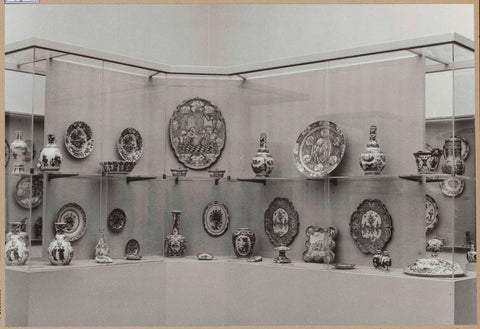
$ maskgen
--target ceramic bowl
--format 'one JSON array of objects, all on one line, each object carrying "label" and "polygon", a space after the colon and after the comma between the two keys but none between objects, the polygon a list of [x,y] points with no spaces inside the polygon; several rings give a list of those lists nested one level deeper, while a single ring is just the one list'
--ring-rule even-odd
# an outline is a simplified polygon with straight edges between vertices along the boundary
[{"label": "ceramic bowl", "polygon": [[179,168],[177,169],[170,169],[172,174],[172,176],[177,177],[183,177],[187,175],[188,169],[186,168]]},{"label": "ceramic bowl", "polygon": [[415,158],[417,166],[418,172],[419,174],[428,173],[432,173],[437,171],[440,160],[442,153],[439,149],[434,149],[431,151],[419,151],[413,154]]},{"label": "ceramic bowl", "polygon": [[100,162],[101,168],[102,166],[102,172],[104,173],[117,174],[127,174],[131,172],[137,163],[134,161],[115,160],[113,161],[104,161]]},{"label": "ceramic bowl", "polygon": [[212,170],[208,170],[210,177],[215,178],[220,178],[224,177],[225,171],[226,170],[213,169]]}]

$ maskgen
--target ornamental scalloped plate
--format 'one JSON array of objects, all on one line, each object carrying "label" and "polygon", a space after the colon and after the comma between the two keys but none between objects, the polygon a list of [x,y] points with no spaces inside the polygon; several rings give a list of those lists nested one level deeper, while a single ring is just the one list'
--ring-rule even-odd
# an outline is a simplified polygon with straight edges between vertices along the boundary
[{"label": "ornamental scalloped plate", "polygon": [[337,167],[343,158],[345,152],[346,142],[343,134],[336,124],[330,121],[318,121],[311,124],[301,133],[297,139],[294,150],[294,161],[298,170],[308,177],[322,177],[327,175]]},{"label": "ornamental scalloped plate", "polygon": [[229,222],[229,214],[228,210],[224,204],[215,201],[208,204],[204,210],[203,215],[203,222],[204,228],[208,234],[215,237],[223,235],[228,228]]},{"label": "ornamental scalloped plate", "polygon": [[55,223],[66,223],[65,236],[66,240],[71,241],[75,241],[81,238],[85,234],[87,226],[87,218],[85,212],[81,206],[75,203],[68,203],[63,206],[57,213]]},{"label": "ornamental scalloped plate", "polygon": [[122,159],[126,161],[137,161],[141,158],[143,154],[144,148],[143,138],[137,130],[133,128],[127,128],[122,131],[118,141],[117,149]]},{"label": "ornamental scalloped plate", "polygon": [[9,162],[10,156],[10,147],[8,142],[5,138],[5,166],[6,168]]},{"label": "ornamental scalloped plate", "polygon": [[112,210],[107,220],[107,224],[110,230],[116,233],[122,231],[125,226],[126,220],[126,218],[127,220],[125,212],[121,209],[117,208]]},{"label": "ornamental scalloped plate", "polygon": [[438,214],[439,212],[438,207],[435,201],[430,195],[426,194],[425,197],[425,218],[426,232],[433,230],[437,224],[439,219],[438,218]]},{"label": "ornamental scalloped plate", "polygon": [[225,145],[226,135],[226,128],[224,119],[221,112],[217,107],[207,100],[198,97],[185,101],[176,108],[169,122],[169,133],[170,143],[178,160],[184,165],[189,168],[197,170],[208,168],[218,159]]},{"label": "ornamental scalloped plate", "polygon": [[[42,203],[43,195],[43,186],[41,178],[27,176],[22,178],[17,182],[16,186],[15,195],[15,199],[20,206],[24,208],[34,208],[38,206]],[[33,189],[31,188],[31,184],[30,179],[32,179]],[[30,197],[30,193],[32,193],[31,200]]]},{"label": "ornamental scalloped plate", "polygon": [[140,248],[140,246],[137,240],[133,239],[132,239],[128,241],[125,248],[125,255],[127,256],[132,255],[139,256]]},{"label": "ornamental scalloped plate", "polygon": [[299,219],[298,214],[293,205],[287,198],[281,198],[277,197],[270,204],[264,215],[264,228],[267,235],[272,244],[276,247],[279,246],[286,246],[290,245],[298,233],[299,223]]},{"label": "ornamental scalloped plate", "polygon": [[375,254],[377,250],[382,250],[391,237],[393,228],[392,218],[384,204],[380,201],[376,199],[365,199],[358,207],[356,211],[352,214],[350,224],[350,233],[360,250],[365,253]]},{"label": "ornamental scalloped plate", "polygon": [[90,155],[92,151],[94,146],[94,142],[92,130],[89,125],[82,121],[76,121],[70,125],[67,129],[65,136],[65,145],[68,152],[74,157],[79,159],[84,158]]},{"label": "ornamental scalloped plate", "polygon": [[456,197],[460,195],[463,192],[465,184],[464,180],[460,178],[453,176],[448,178],[441,182],[440,183],[440,187],[443,194],[449,197]]}]

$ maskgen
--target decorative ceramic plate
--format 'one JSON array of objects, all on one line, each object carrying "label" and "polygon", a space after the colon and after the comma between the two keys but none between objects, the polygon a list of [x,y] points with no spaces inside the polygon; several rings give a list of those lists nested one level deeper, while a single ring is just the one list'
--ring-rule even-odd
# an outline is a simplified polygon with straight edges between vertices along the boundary
[{"label": "decorative ceramic plate", "polygon": [[210,167],[219,157],[225,145],[226,133],[226,128],[224,119],[221,112],[217,107],[207,100],[200,98],[194,98],[185,101],[176,108],[169,123],[169,134],[170,142],[176,156],[181,163],[187,167],[193,169],[204,169]]},{"label": "decorative ceramic plate", "polygon": [[415,263],[409,265],[404,269],[404,273],[410,275],[416,276],[431,277],[452,277],[452,267],[453,269],[453,276],[456,277],[460,276],[464,276],[465,274],[460,265],[455,262],[452,265],[452,261],[443,259],[438,257],[431,258],[425,258],[417,259]]},{"label": "decorative ceramic plate", "polygon": [[377,250],[382,250],[391,237],[393,228],[392,218],[384,204],[380,201],[376,199],[365,199],[358,207],[356,211],[352,214],[350,224],[350,234],[362,252],[366,253],[375,254]]},{"label": "decorative ceramic plate", "polygon": [[126,215],[124,211],[121,209],[117,208],[112,210],[108,218],[107,223],[110,230],[116,233],[122,231],[125,226],[126,220]]},{"label": "decorative ceramic plate", "polygon": [[140,251],[140,246],[137,240],[133,239],[132,239],[128,241],[125,248],[125,253],[127,256],[132,255],[138,256]]},{"label": "decorative ceramic plate", "polygon": [[[19,205],[24,208],[34,208],[38,206],[42,203],[43,195],[43,186],[41,178],[27,176],[20,179],[16,184],[15,197],[16,200]],[[33,188],[30,187],[33,183]],[[30,183],[32,179],[32,184]]]},{"label": "decorative ceramic plate", "polygon": [[67,150],[73,157],[78,158],[86,158],[92,151],[94,146],[94,142],[93,135],[91,128],[85,122],[81,121],[76,121],[70,125],[67,129],[65,136],[65,145]]},{"label": "decorative ceramic plate", "polygon": [[353,268],[357,265],[355,264],[344,264],[336,263],[338,264],[334,264],[335,269],[339,269],[344,270],[355,269]]},{"label": "decorative ceramic plate", "polygon": [[322,177],[327,175],[337,167],[343,158],[345,152],[346,142],[343,134],[336,124],[330,121],[318,121],[311,124],[301,133],[297,139],[294,150],[294,159],[297,169],[307,177]]},{"label": "decorative ceramic plate", "polygon": [[265,231],[272,244],[275,246],[286,246],[290,245],[298,233],[299,223],[299,219],[298,214],[293,205],[287,198],[282,198],[276,197],[271,203],[264,215],[264,225]]},{"label": "decorative ceramic plate", "polygon": [[66,223],[65,236],[66,240],[71,241],[75,241],[81,238],[85,234],[87,226],[87,218],[85,213],[81,206],[75,203],[68,203],[63,206],[57,213],[55,223]]},{"label": "decorative ceramic plate", "polygon": [[[467,157],[468,157],[470,149],[469,144],[465,138],[460,136],[455,136],[455,138],[457,138],[461,140],[461,156],[464,161]],[[450,140],[452,137],[451,135]]]},{"label": "decorative ceramic plate", "polygon": [[441,182],[440,183],[440,187],[443,194],[450,197],[456,197],[459,195],[463,192],[465,183],[463,179],[453,176],[448,178]]},{"label": "decorative ceramic plate", "polygon": [[215,201],[208,204],[205,208],[203,214],[203,222],[204,228],[208,234],[215,237],[220,236],[225,233],[228,228],[229,222],[229,214],[228,210],[224,204]]},{"label": "decorative ceramic plate", "polygon": [[438,207],[435,201],[431,196],[427,194],[425,197],[425,208],[426,206],[425,214],[425,218],[426,232],[433,230],[437,224],[439,219],[438,218]]},{"label": "decorative ceramic plate", "polygon": [[138,161],[143,154],[144,148],[143,138],[137,130],[133,128],[127,128],[122,131],[118,141],[117,149],[122,159],[126,161]]},{"label": "decorative ceramic plate", "polygon": [[27,163],[31,161],[35,158],[36,152],[35,146],[30,139],[24,141],[27,145],[28,146],[25,154],[25,162],[27,162]]},{"label": "decorative ceramic plate", "polygon": [[10,147],[8,142],[5,138],[5,166],[6,168],[9,162],[10,156]]}]

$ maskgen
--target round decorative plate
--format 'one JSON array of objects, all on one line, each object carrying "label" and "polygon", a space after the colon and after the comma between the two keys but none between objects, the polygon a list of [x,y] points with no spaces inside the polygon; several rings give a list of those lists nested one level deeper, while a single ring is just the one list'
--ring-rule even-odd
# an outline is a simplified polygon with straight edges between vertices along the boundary
[{"label": "round decorative plate", "polygon": [[126,219],[126,215],[124,211],[121,209],[117,208],[112,210],[108,218],[107,223],[110,230],[116,233],[120,232],[125,227]]},{"label": "round decorative plate", "polygon": [[393,228],[392,218],[384,204],[380,201],[376,199],[365,199],[358,207],[356,211],[352,214],[350,224],[350,233],[360,250],[365,253],[375,254],[377,250],[382,250],[391,237]]},{"label": "round decorative plate", "polygon": [[8,142],[5,138],[5,166],[6,168],[9,162],[10,156],[10,147]]},{"label": "round decorative plate", "polygon": [[463,179],[453,176],[448,178],[441,182],[440,183],[440,187],[443,194],[450,197],[456,197],[462,193],[464,189],[465,183]]},{"label": "round decorative plate", "polygon": [[435,201],[431,196],[427,194],[425,197],[425,218],[426,232],[427,232],[434,229],[438,222],[438,207]]},{"label": "round decorative plate", "polygon": [[346,142],[343,134],[336,124],[330,121],[318,121],[311,124],[301,133],[297,139],[294,150],[294,161],[298,170],[308,177],[322,177],[327,175],[337,167],[343,158],[345,152]]},{"label": "round decorative plate", "polygon": [[55,223],[66,223],[65,236],[66,240],[71,241],[75,241],[81,238],[85,234],[87,225],[87,218],[85,213],[81,206],[75,203],[68,203],[61,207],[61,208],[57,213]]},{"label": "round decorative plate", "polygon": [[65,145],[67,150],[73,157],[78,158],[86,158],[92,151],[94,146],[94,142],[93,135],[91,128],[85,122],[81,121],[76,121],[70,125],[67,129],[65,136]]},{"label": "round decorative plate", "polygon": [[133,128],[127,128],[122,131],[118,141],[117,149],[122,159],[126,161],[138,161],[143,154],[144,148],[143,138],[137,130]]},{"label": "round decorative plate", "polygon": [[275,246],[286,246],[290,245],[298,233],[299,223],[299,219],[298,214],[293,205],[288,199],[276,197],[272,202],[264,215],[264,225],[265,231],[272,244]]},{"label": "round decorative plate", "polygon": [[224,204],[215,201],[208,204],[205,208],[203,214],[203,222],[204,228],[208,234],[215,237],[224,234],[228,227],[229,223],[229,214],[228,210]]},{"label": "round decorative plate", "polygon": [[125,248],[125,253],[127,256],[130,255],[139,255],[140,250],[140,246],[137,240],[133,239],[132,239],[128,241]]},{"label": "round decorative plate", "polygon": [[[38,206],[42,203],[43,195],[43,187],[42,180],[37,177],[24,177],[19,180],[16,185],[15,195],[15,199],[20,206],[24,208],[34,208]],[[33,184],[33,190],[31,187]]]},{"label": "round decorative plate", "polygon": [[27,162],[27,163],[31,161],[35,158],[36,152],[35,146],[30,139],[24,141],[27,145],[28,146],[25,154],[25,162]]},{"label": "round decorative plate", "polygon": [[217,107],[207,100],[200,98],[194,98],[188,100],[177,106],[169,122],[169,136],[171,145],[178,160],[184,165],[189,168],[198,170],[210,167],[219,157],[225,145],[226,135],[226,128],[224,119],[221,112]]}]

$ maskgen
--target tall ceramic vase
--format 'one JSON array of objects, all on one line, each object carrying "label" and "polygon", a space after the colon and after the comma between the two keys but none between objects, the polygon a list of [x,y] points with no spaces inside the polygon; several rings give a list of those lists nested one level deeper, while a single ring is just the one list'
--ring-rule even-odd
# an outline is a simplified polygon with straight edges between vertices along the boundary
[{"label": "tall ceramic vase", "polygon": [[61,166],[62,160],[62,155],[59,148],[56,144],[56,139],[54,134],[48,134],[48,142],[46,146],[42,150],[40,154],[39,161],[37,166],[43,171],[47,172],[52,171],[59,171]]},{"label": "tall ceramic vase", "polygon": [[172,214],[174,222],[172,232],[172,234],[168,235],[165,240],[164,250],[165,256],[169,257],[178,256],[184,256],[186,249],[186,240],[185,236],[181,235],[178,228],[180,218],[182,211],[176,210],[172,210]]},{"label": "tall ceramic vase", "polygon": [[10,225],[10,231],[7,237],[7,241],[5,247],[5,257],[6,265],[23,265],[27,262],[29,255],[28,243],[22,235],[21,227],[23,223],[19,222],[11,222]]},{"label": "tall ceramic vase", "polygon": [[446,139],[443,147],[444,161],[442,168],[442,172],[446,174],[450,174],[461,175],[465,172],[465,165],[461,155],[461,139],[456,137],[451,137],[453,138]]},{"label": "tall ceramic vase", "polygon": [[12,173],[16,175],[20,174],[25,173],[25,164],[28,151],[28,145],[23,139],[23,131],[16,131],[16,139],[10,144],[11,155],[14,161],[14,168]]},{"label": "tall ceramic vase", "polygon": [[274,159],[270,154],[267,148],[267,137],[266,133],[261,133],[260,138],[260,147],[257,152],[257,153],[252,159],[251,166],[253,170],[257,177],[268,177],[272,171],[274,167]]},{"label": "tall ceramic vase", "polygon": [[247,257],[252,255],[254,250],[255,240],[255,234],[251,229],[247,228],[238,228],[233,232],[232,239],[233,246],[235,255],[238,257]]},{"label": "tall ceramic vase", "polygon": [[50,261],[52,265],[69,265],[73,257],[74,252],[70,242],[65,238],[65,233],[66,223],[55,223],[56,235],[54,239],[50,244],[48,248],[48,256]]},{"label": "tall ceramic vase", "polygon": [[379,175],[385,166],[386,160],[384,152],[381,150],[377,141],[377,127],[373,125],[370,128],[370,136],[369,141],[367,144],[366,151],[360,155],[359,162],[361,167],[364,171],[366,175]]}]

